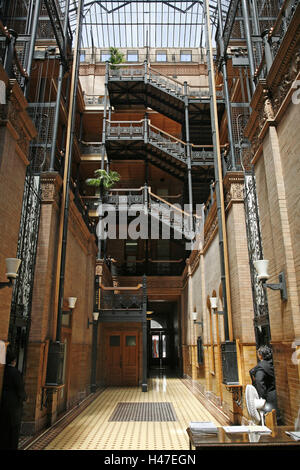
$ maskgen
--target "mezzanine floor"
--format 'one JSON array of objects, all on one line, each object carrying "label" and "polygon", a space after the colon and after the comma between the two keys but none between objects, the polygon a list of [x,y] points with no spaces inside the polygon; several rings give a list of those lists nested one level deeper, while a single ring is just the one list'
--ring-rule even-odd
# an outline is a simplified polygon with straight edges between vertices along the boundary
[{"label": "mezzanine floor", "polygon": [[[211,421],[218,425],[228,424],[225,417],[217,413],[191,385],[189,381],[174,377],[168,377],[162,374],[157,374],[149,378],[148,392],[142,392],[140,387],[109,387],[95,394],[92,399],[88,399],[84,405],[69,413],[56,424],[36,438],[20,446],[22,450],[166,450],[184,450],[189,448],[189,444],[186,429],[190,421]],[[117,407],[124,403],[137,404],[155,404],[164,409],[163,413],[158,409],[156,414],[149,417],[147,421],[139,421],[137,415],[128,416],[128,408],[122,420],[121,415],[117,416],[115,421],[111,420]]]}]

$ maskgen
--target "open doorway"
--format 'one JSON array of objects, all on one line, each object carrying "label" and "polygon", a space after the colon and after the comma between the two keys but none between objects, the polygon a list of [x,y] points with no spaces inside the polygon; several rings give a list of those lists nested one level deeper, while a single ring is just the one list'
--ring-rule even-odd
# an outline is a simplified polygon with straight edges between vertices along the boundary
[{"label": "open doorway", "polygon": [[148,367],[150,374],[153,372],[174,373],[179,376],[179,360],[180,352],[177,302],[159,301],[148,302],[148,309],[152,312],[148,322]]}]

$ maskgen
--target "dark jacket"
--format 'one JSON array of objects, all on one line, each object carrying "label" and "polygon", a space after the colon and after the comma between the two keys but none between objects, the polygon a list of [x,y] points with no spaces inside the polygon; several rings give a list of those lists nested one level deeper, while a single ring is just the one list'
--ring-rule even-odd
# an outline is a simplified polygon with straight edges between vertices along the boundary
[{"label": "dark jacket", "polygon": [[11,426],[15,426],[19,424],[21,418],[22,408],[23,403],[26,399],[26,395],[23,381],[21,373],[19,372],[17,368],[6,364],[3,380],[3,384],[1,406],[1,417],[4,421],[6,425]]},{"label": "dark jacket", "polygon": [[273,364],[271,360],[261,360],[254,368],[250,370],[250,377],[251,375],[253,385],[256,389],[258,393],[259,397],[264,398],[268,404],[272,405],[273,409],[277,409],[277,405],[275,383],[275,376]]}]

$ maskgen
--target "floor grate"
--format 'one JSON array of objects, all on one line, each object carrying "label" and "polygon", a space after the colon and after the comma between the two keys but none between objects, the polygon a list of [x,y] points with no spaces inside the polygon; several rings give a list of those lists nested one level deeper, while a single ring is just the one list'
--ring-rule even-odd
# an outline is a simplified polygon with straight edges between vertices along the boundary
[{"label": "floor grate", "polygon": [[145,421],[160,422],[177,421],[176,414],[172,404],[167,402],[148,402],[144,403],[126,402],[118,403],[113,413],[109,419],[109,421],[122,422],[130,422]]}]

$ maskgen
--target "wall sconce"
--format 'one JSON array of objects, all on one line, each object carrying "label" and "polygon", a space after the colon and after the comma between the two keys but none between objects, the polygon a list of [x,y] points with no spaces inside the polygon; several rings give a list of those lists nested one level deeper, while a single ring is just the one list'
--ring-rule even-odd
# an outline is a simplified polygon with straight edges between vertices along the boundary
[{"label": "wall sconce", "polygon": [[9,280],[6,282],[0,282],[0,287],[1,289],[5,287],[11,287],[13,284],[13,280],[16,279],[18,270],[21,262],[21,260],[16,258],[6,258],[5,263],[6,261],[6,276]]},{"label": "wall sconce", "polygon": [[62,314],[72,314],[72,312],[75,307],[75,306],[77,299],[76,297],[69,297],[68,299],[67,297],[69,310],[62,311]]},{"label": "wall sconce", "polygon": [[93,317],[93,321],[90,321],[88,317],[88,321],[87,326],[89,328],[90,325],[96,325],[98,321],[99,315],[99,311],[95,311],[92,313]]},{"label": "wall sconce", "polygon": [[210,297],[210,304],[213,311],[213,313],[222,315],[225,313],[222,311],[217,311],[218,305],[218,298],[216,297]]},{"label": "wall sconce", "polygon": [[270,284],[266,283],[266,280],[269,279],[268,268],[269,260],[263,260],[265,259],[261,260],[254,261],[254,265],[257,272],[257,276],[258,280],[262,282],[263,286],[269,288],[273,290],[280,290],[281,296],[282,301],[287,301],[288,297],[287,296],[287,292],[285,276],[284,272],[280,272],[279,275],[279,283],[277,284]]},{"label": "wall sconce", "polygon": [[198,313],[197,311],[193,311],[192,313],[192,317],[194,324],[198,324],[202,326],[203,328],[203,320],[201,321],[197,321]]}]

